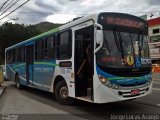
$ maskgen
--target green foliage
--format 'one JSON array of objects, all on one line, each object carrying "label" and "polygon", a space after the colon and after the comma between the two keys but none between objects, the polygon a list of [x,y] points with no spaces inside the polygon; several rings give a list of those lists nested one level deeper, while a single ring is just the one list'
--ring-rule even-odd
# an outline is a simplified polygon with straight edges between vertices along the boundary
[{"label": "green foliage", "polygon": [[23,41],[40,34],[47,31],[55,28],[60,26],[62,24],[55,24],[47,22],[43,22],[35,25],[27,25],[27,26],[23,24],[19,25],[21,24],[16,24],[8,23],[2,24],[0,27],[0,64],[4,64],[5,56],[5,48],[6,48],[15,44]]},{"label": "green foliage", "polygon": [[62,25],[63,24],[55,24],[47,22],[42,22],[33,26],[37,26],[35,27],[42,32],[42,33],[53,29],[58,27]]},{"label": "green foliage", "polygon": [[0,64],[4,64],[5,54],[5,48],[6,48],[20,42],[32,37],[37,35],[41,33],[40,30],[37,29],[36,26],[26,26],[22,24],[23,25],[18,24],[6,23],[0,26]]}]

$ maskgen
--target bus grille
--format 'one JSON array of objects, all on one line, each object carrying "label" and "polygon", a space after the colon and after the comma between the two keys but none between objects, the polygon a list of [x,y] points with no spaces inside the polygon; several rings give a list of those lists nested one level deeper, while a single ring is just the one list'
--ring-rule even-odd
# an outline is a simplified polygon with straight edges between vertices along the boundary
[{"label": "bus grille", "polygon": [[146,93],[149,89],[148,87],[144,89],[140,89],[140,92],[137,94],[133,94],[132,95],[131,90],[126,91],[128,92],[124,91],[126,92],[120,91],[118,91],[118,94],[124,98],[126,98],[138,96]]}]

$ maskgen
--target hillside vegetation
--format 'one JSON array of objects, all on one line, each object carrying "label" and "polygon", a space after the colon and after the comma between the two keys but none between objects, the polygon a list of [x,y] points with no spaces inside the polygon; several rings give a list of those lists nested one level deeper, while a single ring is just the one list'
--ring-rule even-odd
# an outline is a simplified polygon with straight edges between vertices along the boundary
[{"label": "hillside vegetation", "polygon": [[35,36],[47,31],[48,31],[57,27],[61,25],[59,24],[55,24],[47,22],[44,22],[34,25],[15,24],[9,23],[2,24],[0,27],[0,64],[4,64],[5,54],[5,48],[6,48],[20,42]]}]

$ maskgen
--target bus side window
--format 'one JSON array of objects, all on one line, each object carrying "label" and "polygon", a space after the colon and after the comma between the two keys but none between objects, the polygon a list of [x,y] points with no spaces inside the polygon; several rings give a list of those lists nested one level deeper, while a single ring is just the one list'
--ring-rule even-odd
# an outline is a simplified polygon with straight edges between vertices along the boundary
[{"label": "bus side window", "polygon": [[55,43],[54,45],[55,41],[55,37],[53,36],[46,38],[44,44],[44,59],[53,59],[54,57],[54,53]]},{"label": "bus side window", "polygon": [[63,32],[59,34],[58,33],[57,46],[57,56],[55,56],[59,59],[70,59],[72,54],[72,48],[71,50],[72,45],[71,40],[71,31],[69,30],[64,32]]},{"label": "bus side window", "polygon": [[19,47],[18,50],[18,55],[17,60],[18,62],[22,62],[21,59],[21,47]]},{"label": "bus side window", "polygon": [[21,62],[25,62],[25,46],[22,46],[21,49]]},{"label": "bus side window", "polygon": [[43,38],[42,40],[38,40],[35,45],[36,45],[35,48],[35,60],[43,60]]},{"label": "bus side window", "polygon": [[15,62],[18,62],[18,48],[15,48]]},{"label": "bus side window", "polygon": [[12,63],[16,62],[15,61],[15,49],[12,49]]}]

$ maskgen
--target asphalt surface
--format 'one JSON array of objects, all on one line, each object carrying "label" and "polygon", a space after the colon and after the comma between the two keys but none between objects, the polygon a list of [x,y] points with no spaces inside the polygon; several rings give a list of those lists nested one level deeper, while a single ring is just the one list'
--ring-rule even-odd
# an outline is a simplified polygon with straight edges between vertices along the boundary
[{"label": "asphalt surface", "polygon": [[154,81],[152,90],[152,94],[148,96],[142,97],[144,98],[140,98],[136,100],[135,101],[135,102],[144,104],[152,106],[156,106],[160,107],[160,82],[158,81]]},{"label": "asphalt surface", "polygon": [[5,86],[1,86],[0,89],[0,97],[4,91],[6,87]]},{"label": "asphalt surface", "polygon": [[[10,82],[9,82],[7,88],[3,94],[0,99],[0,112],[1,114],[0,119],[9,118],[15,118],[15,120],[19,119],[26,120],[42,120],[46,119],[49,120],[53,119],[70,120],[74,119],[79,120],[93,119],[106,120],[111,119],[111,116],[117,115],[121,115],[120,118],[124,115],[132,115],[155,114],[157,115],[160,114],[160,82],[154,82],[153,87],[153,92],[151,95],[131,101],[120,102],[103,104],[94,104],[81,101],[78,101],[76,105],[72,106],[70,106],[60,105],[56,100],[54,96],[50,93],[35,89],[30,88],[26,88],[23,90],[18,90],[16,89],[14,84]],[[156,117],[160,119],[160,117],[156,115]]]}]

